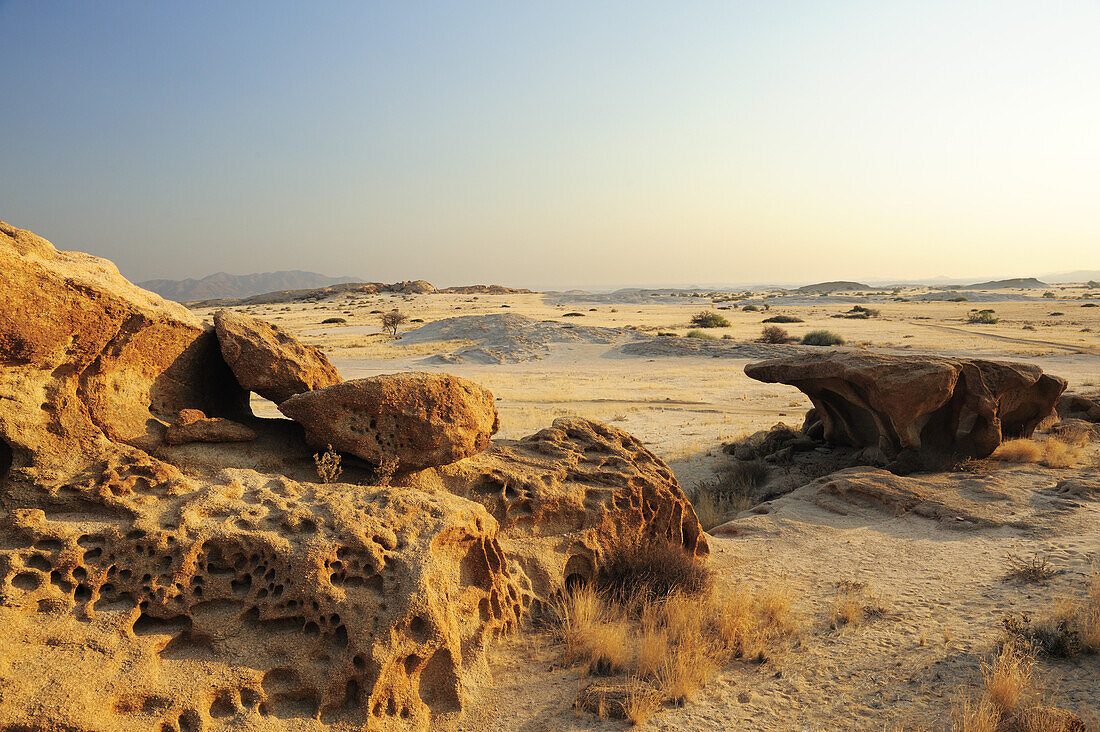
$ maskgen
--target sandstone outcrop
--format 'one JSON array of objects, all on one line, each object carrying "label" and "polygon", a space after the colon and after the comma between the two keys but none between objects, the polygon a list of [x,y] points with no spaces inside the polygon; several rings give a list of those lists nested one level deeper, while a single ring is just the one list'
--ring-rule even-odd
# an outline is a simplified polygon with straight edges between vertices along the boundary
[{"label": "sandstone outcrop", "polygon": [[223,309],[214,314],[214,324],[223,355],[242,387],[278,404],[297,394],[327,387],[342,382],[339,373],[320,350],[302,343],[279,327],[242,313]]},{"label": "sandstone outcrop", "polygon": [[[939,468],[962,459],[988,457],[1003,439],[1029,436],[1042,419],[1049,415],[1066,384],[1063,379],[1045,374],[1040,368],[1027,364],[922,356],[892,356],[859,352],[836,352],[773,359],[745,366],[745,374],[762,382],[791,384],[805,393],[813,402],[823,438],[830,443],[870,448],[883,460],[918,464],[927,468]],[[804,429],[811,435],[817,428],[808,423]]]},{"label": "sandstone outcrop", "polygon": [[[284,404],[305,403],[319,420],[339,407],[356,439],[393,449],[405,468],[459,462],[405,476],[408,486],[377,486],[308,482],[313,466],[302,427],[285,420],[259,420],[249,413],[247,389],[312,388],[339,377],[311,362],[259,324],[235,351],[183,308],[128,284],[107,261],[62,251],[32,234],[0,224],[0,529],[0,729],[75,731],[245,729],[454,729],[487,668],[484,649],[492,635],[511,630],[531,603],[545,601],[569,582],[590,576],[613,541],[674,540],[695,556],[706,556],[707,544],[691,508],[668,468],[625,432],[582,420],[565,420],[525,440],[485,450],[498,424],[491,394],[455,377],[411,375],[333,385],[285,400]],[[355,434],[371,412],[345,394],[371,394],[383,419]],[[246,443],[173,444],[186,438],[257,437]],[[222,355],[223,348],[246,383],[240,384]],[[224,313],[220,324],[242,322]]]},{"label": "sandstone outcrop", "polygon": [[16,468],[28,467],[41,474],[78,469],[113,440],[149,449],[161,442],[165,423],[172,421],[181,409],[197,408],[212,416],[235,418],[248,414],[247,397],[224,362],[215,335],[184,307],[164,300],[127,282],[110,262],[78,252],[59,251],[35,234],[0,222],[0,436],[6,441]]},{"label": "sandstone outcrop", "polygon": [[669,467],[629,434],[612,426],[580,418],[558,418],[551,427],[523,439],[498,443],[482,454],[439,470],[445,489],[483,505],[500,524],[499,539],[514,577],[536,602],[544,602],[568,585],[590,579],[605,557],[618,543],[671,542],[694,557],[707,557],[710,548],[693,509]]},{"label": "sandstone outcrop", "polygon": [[176,445],[194,442],[220,443],[229,442],[246,442],[256,439],[256,433],[250,428],[237,422],[222,418],[208,418],[201,410],[185,409],[180,411],[176,419],[166,429],[164,437],[166,444]]},{"label": "sandstone outcrop", "polygon": [[1062,419],[1072,418],[1100,424],[1100,399],[1092,398],[1077,394],[1064,394],[1057,400],[1057,413]]},{"label": "sandstone outcrop", "polygon": [[373,463],[396,458],[400,469],[413,470],[449,464],[483,451],[500,426],[492,394],[481,386],[460,377],[415,372],[385,375],[350,381],[292,397],[279,405],[280,411],[303,426],[311,444],[319,448],[330,445],[338,451],[350,453]]}]

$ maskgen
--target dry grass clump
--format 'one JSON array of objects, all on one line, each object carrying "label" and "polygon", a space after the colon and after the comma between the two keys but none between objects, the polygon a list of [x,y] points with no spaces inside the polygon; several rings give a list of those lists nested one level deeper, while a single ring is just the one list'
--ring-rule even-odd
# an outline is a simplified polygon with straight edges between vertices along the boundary
[{"label": "dry grass clump", "polygon": [[991,662],[983,662],[980,666],[984,689],[978,698],[966,697],[959,700],[952,709],[952,729],[956,732],[1085,732],[1085,725],[1078,716],[1046,703],[1034,680],[1035,649],[1027,643],[1012,641],[1003,645],[998,655]]},{"label": "dry grass clump", "polygon": [[625,597],[616,590],[626,583],[618,582],[610,591],[601,589],[598,583],[579,586],[553,606],[554,630],[562,644],[565,663],[585,666],[589,673],[620,678],[594,683],[583,691],[575,707],[601,715],[627,719],[636,725],[645,721],[666,702],[681,704],[695,694],[725,664],[736,658],[764,662],[795,635],[797,628],[791,610],[794,594],[781,582],[760,590],[737,587],[716,587],[709,582],[693,591],[682,585],[662,595],[654,589],[652,567],[644,566],[639,570],[638,591]]},{"label": "dry grass clump", "polygon": [[1036,619],[1024,614],[1007,616],[1002,620],[1008,642],[1025,642],[1036,650],[1058,657],[1074,657],[1084,654],[1100,653],[1100,568],[1094,567],[1086,590],[1080,598],[1060,598],[1048,612]]},{"label": "dry grass clump", "polygon": [[829,612],[829,626],[833,629],[839,629],[846,626],[856,627],[876,617],[881,617],[887,609],[875,596],[870,586],[862,582],[845,580],[837,583],[837,590]]},{"label": "dry grass clump", "polygon": [[1036,553],[1028,559],[1014,554],[1007,555],[1007,579],[1028,583],[1041,584],[1062,572],[1051,565],[1047,556]]},{"label": "dry grass clump", "polygon": [[675,593],[698,595],[709,589],[712,581],[712,572],[708,566],[690,556],[678,546],[671,543],[658,541],[651,544],[627,544],[613,549],[604,560],[595,579],[595,589],[617,602],[624,603],[635,597],[659,599]]},{"label": "dry grass clump", "polygon": [[692,503],[703,530],[708,530],[728,520],[742,511],[750,509],[759,502],[757,498],[755,489],[765,482],[769,469],[767,463],[762,460],[731,460],[722,464],[712,479],[698,481],[695,485]]},{"label": "dry grass clump", "polygon": [[1058,438],[1053,437],[1041,442],[1028,438],[1010,440],[1002,443],[991,455],[991,459],[1009,462],[1030,463],[1038,463],[1048,467],[1057,468],[1077,467],[1083,460],[1082,445],[1071,445]]}]

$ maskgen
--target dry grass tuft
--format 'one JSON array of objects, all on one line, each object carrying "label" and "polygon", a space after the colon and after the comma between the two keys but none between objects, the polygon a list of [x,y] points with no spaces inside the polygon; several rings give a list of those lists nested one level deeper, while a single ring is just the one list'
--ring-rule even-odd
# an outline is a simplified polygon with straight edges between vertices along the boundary
[{"label": "dry grass tuft", "polygon": [[1007,570],[1006,579],[1029,583],[1041,584],[1062,572],[1050,564],[1047,556],[1037,553],[1028,559],[1014,554],[1007,555]]},{"label": "dry grass tuft", "polygon": [[1074,657],[1084,654],[1100,653],[1100,568],[1093,567],[1087,588],[1082,597],[1059,599],[1045,614],[1034,620],[1026,614],[1006,616],[1002,621],[1008,642],[1026,642],[1037,650],[1058,657]]},{"label": "dry grass tuft", "polygon": [[1034,652],[1031,647],[1020,643],[1006,643],[997,658],[991,663],[982,663],[981,672],[986,695],[995,707],[1003,712],[1010,712],[1017,708],[1022,696],[1031,683],[1034,666]]},{"label": "dry grass tuft", "polygon": [[759,502],[754,490],[766,481],[769,466],[762,460],[730,460],[722,464],[713,479],[698,481],[695,485],[692,503],[703,529],[708,530],[727,521],[743,511],[750,509]]},{"label": "dry grass tuft", "polygon": [[833,629],[839,629],[846,626],[856,627],[873,618],[882,616],[886,609],[875,596],[871,588],[863,582],[847,581],[837,582],[837,592],[829,611],[829,626]]},{"label": "dry grass tuft", "polygon": [[1023,463],[1038,463],[1048,467],[1057,468],[1078,467],[1084,459],[1082,445],[1070,445],[1055,436],[1041,442],[1029,438],[1010,440],[1001,444],[990,457],[995,460]]},{"label": "dry grass tuft", "polygon": [[578,587],[555,606],[555,630],[563,645],[563,659],[569,664],[586,666],[590,673],[622,675],[622,680],[590,685],[577,701],[577,708],[642,723],[666,701],[680,705],[695,695],[723,665],[737,658],[763,663],[798,634],[791,608],[795,595],[781,582],[763,590],[755,591],[740,587],[709,588],[694,594],[675,589],[663,596],[643,589],[627,599],[598,590],[594,585]]},{"label": "dry grass tuft", "polygon": [[680,546],[666,542],[658,541],[648,545],[634,544],[622,545],[613,549],[604,560],[596,577],[596,588],[610,598],[621,603],[626,603],[637,597],[662,598],[675,593],[694,595],[706,592],[711,587],[712,573],[709,567],[686,553]]}]

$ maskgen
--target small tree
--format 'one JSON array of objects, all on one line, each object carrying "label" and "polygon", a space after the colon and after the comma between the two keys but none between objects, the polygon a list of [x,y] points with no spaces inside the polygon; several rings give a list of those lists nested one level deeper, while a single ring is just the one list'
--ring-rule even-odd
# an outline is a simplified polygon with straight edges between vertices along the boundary
[{"label": "small tree", "polygon": [[407,321],[408,317],[395,308],[394,310],[381,314],[380,317],[383,329],[391,332],[394,337],[396,337],[398,327]]},{"label": "small tree", "polygon": [[713,311],[701,311],[692,317],[691,324],[697,327],[706,328],[729,327],[730,323],[726,318]]},{"label": "small tree", "polygon": [[774,325],[768,325],[763,328],[759,342],[774,344],[781,344],[788,343],[791,339],[786,330]]}]

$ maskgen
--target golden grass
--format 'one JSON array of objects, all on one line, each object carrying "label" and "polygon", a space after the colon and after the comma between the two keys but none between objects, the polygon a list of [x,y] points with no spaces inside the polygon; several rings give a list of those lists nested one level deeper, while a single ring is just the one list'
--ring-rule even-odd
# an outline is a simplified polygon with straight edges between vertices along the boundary
[{"label": "golden grass", "polygon": [[871,588],[863,582],[842,581],[837,584],[837,591],[830,607],[828,618],[830,628],[837,629],[847,626],[856,627],[875,617],[881,616],[885,612],[885,608],[875,596]]},{"label": "golden grass", "polygon": [[1037,553],[1028,558],[1012,554],[1007,555],[1007,578],[1028,583],[1043,583],[1061,572],[1051,565],[1047,556]]},{"label": "golden grass", "polygon": [[998,461],[1025,463],[1037,463],[1048,467],[1057,468],[1078,467],[1084,458],[1082,445],[1072,445],[1054,437],[1041,442],[1029,438],[1010,440],[1003,443],[992,453],[991,458]]},{"label": "golden grass", "polygon": [[[720,668],[735,658],[764,662],[798,632],[791,608],[795,594],[782,582],[762,590],[734,587],[711,588],[695,595],[676,591],[662,598],[643,593],[619,601],[588,586],[580,587],[554,605],[555,631],[563,646],[562,659],[570,665],[583,665],[589,673],[622,676],[621,687],[634,689],[620,705],[623,717],[641,723],[657,710],[646,688],[656,689],[658,706],[666,701],[679,705],[692,698]],[[597,698],[578,699],[578,708],[599,713]],[[606,701],[610,693],[606,685],[594,688],[593,695],[598,689]],[[603,712],[620,716],[614,708]]]},{"label": "golden grass", "polygon": [[1093,567],[1084,593],[1080,597],[1060,598],[1056,599],[1050,609],[1034,620],[1026,614],[1005,617],[1003,622],[1009,642],[1018,640],[1026,642],[1045,652],[1055,656],[1071,657],[1083,654],[1100,653],[1100,567]]},{"label": "golden grass", "polygon": [[982,663],[981,672],[986,695],[991,703],[1002,712],[1010,712],[1017,708],[1022,696],[1031,683],[1034,666],[1034,651],[1018,643],[1006,643],[997,657],[992,663]]}]

